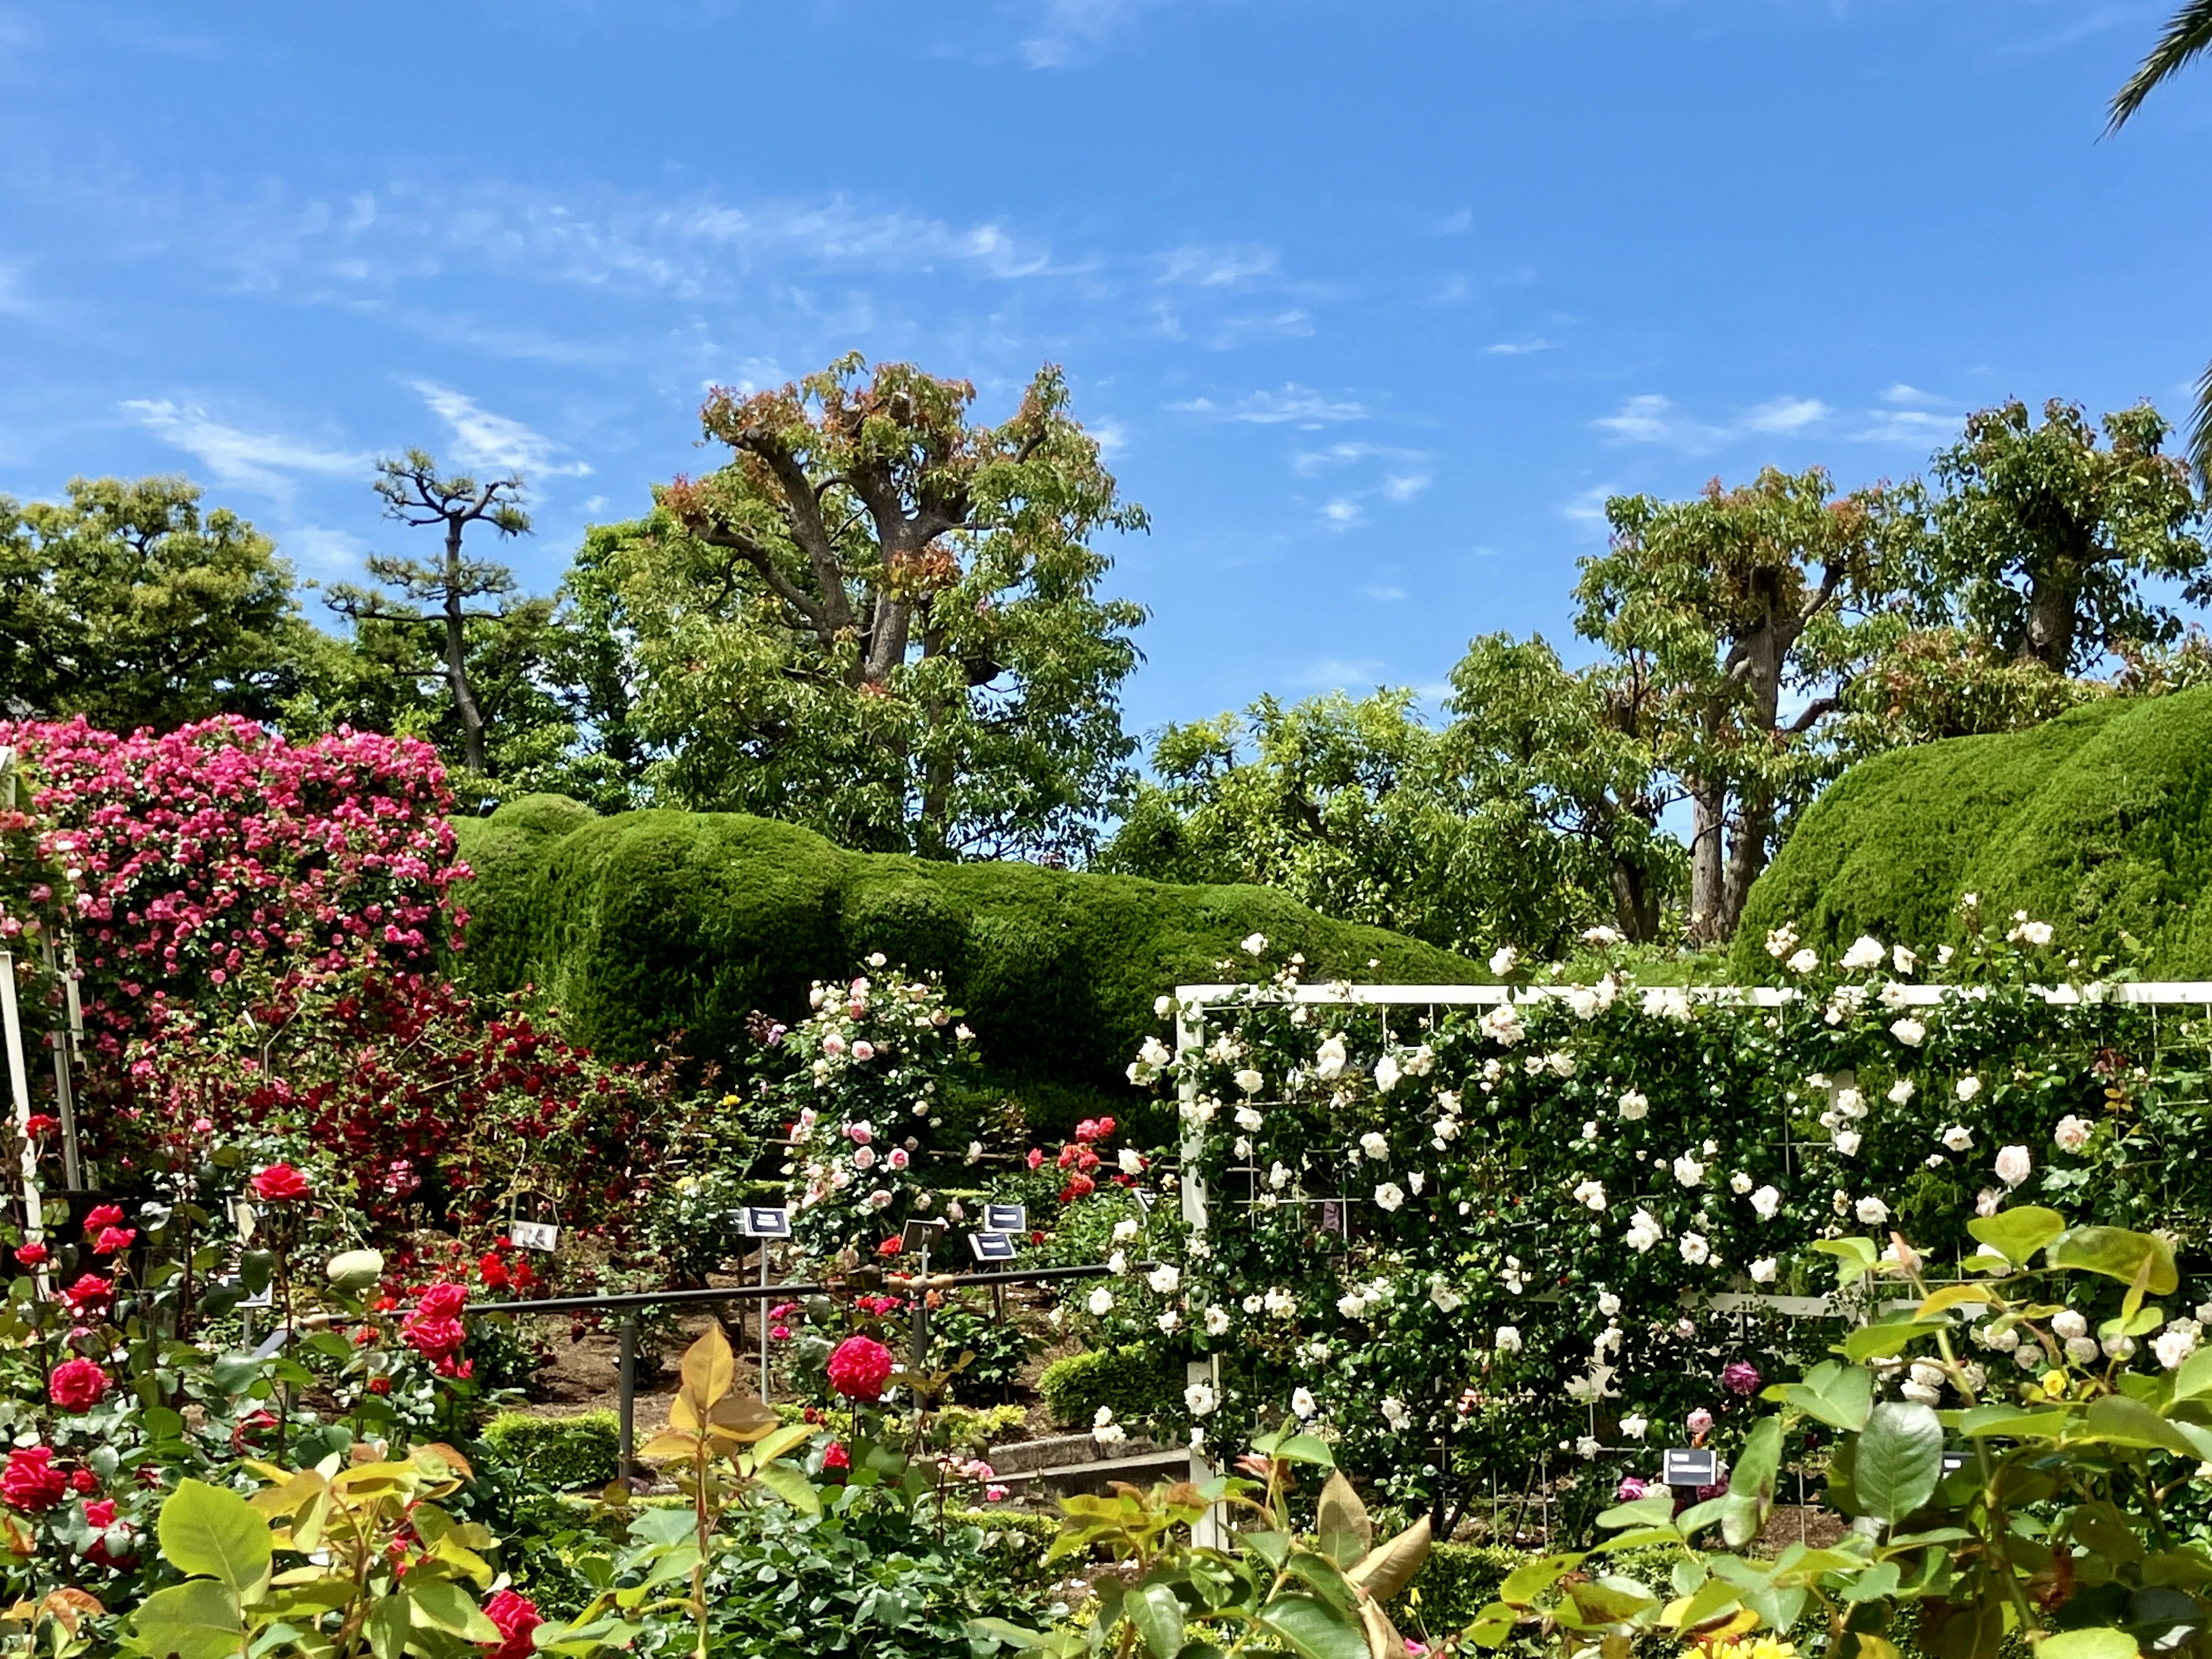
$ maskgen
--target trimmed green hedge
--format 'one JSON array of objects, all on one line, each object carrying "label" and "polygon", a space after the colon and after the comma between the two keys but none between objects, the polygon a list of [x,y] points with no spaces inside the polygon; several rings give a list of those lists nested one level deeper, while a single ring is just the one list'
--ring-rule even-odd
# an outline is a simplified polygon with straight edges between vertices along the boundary
[{"label": "trimmed green hedge", "polygon": [[1038,1389],[1055,1422],[1070,1428],[1091,1426],[1099,1407],[1110,1407],[1117,1419],[1135,1420],[1164,1413],[1179,1403],[1180,1381],[1170,1376],[1157,1352],[1139,1345],[1088,1350],[1057,1359],[1046,1367],[1039,1378]]},{"label": "trimmed green hedge", "polygon": [[[1121,1073],[1146,1034],[1157,1029],[1152,1003],[1176,983],[1213,981],[1241,938],[1255,932],[1308,957],[1310,976],[1449,984],[1486,977],[1479,964],[1398,934],[1325,918],[1278,893],[1254,886],[1182,886],[1008,863],[945,863],[845,852],[803,828],[745,816],[653,810],[601,817],[565,798],[535,795],[459,824],[462,854],[476,873],[459,897],[471,918],[457,975],[477,988],[504,991],[533,984],[564,1012],[569,1035],[614,1059],[642,1060],[674,1029],[695,1057],[720,1060],[739,1049],[744,1018],[755,1007],[789,1021],[804,1012],[810,983],[845,975],[873,951],[915,970],[939,969],[979,1034],[979,1052],[1001,1077],[1127,1092]],[[1071,1093],[1069,1112],[1097,1108]]]},{"label": "trimmed green hedge", "polygon": [[2056,925],[2058,943],[2087,962],[2102,954],[2129,960],[2151,978],[2212,978],[2212,907],[2199,903],[2212,884],[2212,688],[2163,697],[2104,699],[2021,732],[1954,739],[1897,751],[1853,767],[1814,805],[1749,896],[1729,965],[1738,979],[1771,980],[1780,972],[1763,947],[1767,930],[1788,922],[1826,957],[1863,933],[1929,951],[1961,938],[1958,906],[1963,894],[1978,893],[1984,916],[2002,929],[2016,909]]},{"label": "trimmed green hedge", "polygon": [[617,1477],[619,1453],[619,1422],[614,1412],[594,1411],[562,1417],[542,1417],[522,1413],[505,1413],[494,1417],[483,1430],[483,1438],[495,1457],[556,1490],[605,1486]]}]

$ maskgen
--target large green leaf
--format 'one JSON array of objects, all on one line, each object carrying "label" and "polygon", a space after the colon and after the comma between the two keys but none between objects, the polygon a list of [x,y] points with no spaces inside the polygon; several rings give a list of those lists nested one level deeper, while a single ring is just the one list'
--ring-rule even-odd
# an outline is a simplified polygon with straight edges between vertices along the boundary
[{"label": "large green leaf", "polygon": [[1856,1444],[1853,1465],[1854,1493],[1858,1512],[1892,1525],[1921,1507],[1931,1496],[1941,1475],[1944,1431],[1936,1412],[1925,1405],[1886,1401],[1874,1407]]},{"label": "large green leaf", "polygon": [[1786,1405],[1813,1416],[1834,1427],[1855,1433],[1863,1428],[1872,1401],[1872,1376],[1863,1369],[1827,1360],[1815,1366],[1800,1382],[1786,1384],[1778,1391],[1769,1391],[1769,1397],[1779,1397]]},{"label": "large green leaf", "polygon": [[1897,1355],[1915,1340],[1948,1328],[1948,1322],[1941,1321],[1925,1323],[1909,1320],[1875,1323],[1854,1329],[1846,1335],[1843,1346],[1846,1357],[1855,1362]]},{"label": "large green leaf", "polygon": [[2034,1649],[2035,1659],[2136,1659],[2140,1650],[2136,1638],[2123,1630],[2092,1627],[2043,1637]]},{"label": "large green leaf", "polygon": [[1362,1559],[1372,1544],[1372,1525],[1364,1505],[1340,1470],[1334,1470],[1325,1483],[1317,1504],[1316,1530],[1319,1549],[1347,1571]]},{"label": "large green leaf", "polygon": [[2194,1398],[2212,1391],[2212,1347],[2200,1347],[2190,1355],[2174,1377],[2174,1397],[2177,1401]]},{"label": "large green leaf", "polygon": [[143,1652],[160,1659],[218,1659],[240,1652],[246,1638],[239,1601],[230,1589],[211,1579],[201,1578],[155,1591],[140,1606],[133,1620],[133,1642]]},{"label": "large green leaf", "polygon": [[2090,1435],[2108,1443],[2166,1449],[2185,1457],[2201,1459],[2207,1455],[2206,1447],[2191,1435],[2205,1437],[2207,1444],[2212,1444],[2212,1437],[2204,1430],[2169,1421],[2138,1401],[2121,1395],[2106,1395],[2089,1404],[2083,1425]]},{"label": "large green leaf", "polygon": [[161,1507],[156,1525],[162,1557],[180,1572],[216,1579],[244,1603],[256,1599],[270,1572],[273,1549],[267,1522],[238,1493],[187,1477]]},{"label": "large green leaf", "polygon": [[1176,1659],[1184,1643],[1184,1607],[1172,1589],[1160,1583],[1139,1587],[1124,1599],[1122,1611],[1156,1659]]},{"label": "large green leaf", "polygon": [[2133,1285],[2148,1265],[2143,1287],[2154,1295],[2169,1295],[2179,1286],[2178,1274],[2169,1246],[2155,1236],[2116,1228],[2089,1226],[2069,1230],[2051,1246],[2046,1258],[2051,1267],[2090,1271]]},{"label": "large green leaf", "polygon": [[1498,1592],[1502,1601],[1521,1606],[1531,1605],[1540,1595],[1552,1588],[1562,1575],[1580,1565],[1585,1556],[1580,1553],[1568,1552],[1528,1559],[1509,1574]]},{"label": "large green leaf", "polygon": [[460,1586],[450,1581],[411,1573],[404,1583],[404,1593],[411,1604],[412,1622],[442,1630],[471,1643],[498,1643],[502,1634]]},{"label": "large green leaf", "polygon": [[802,1470],[787,1462],[775,1460],[757,1469],[754,1478],[756,1484],[775,1494],[799,1513],[809,1516],[819,1514],[822,1507],[818,1492]]},{"label": "large green leaf", "polygon": [[2059,1237],[2065,1229],[2064,1218],[2057,1211],[2037,1206],[2021,1206],[1967,1222],[1967,1230],[1975,1239],[2003,1255],[2011,1263],[2025,1267],[2034,1252]]},{"label": "large green leaf", "polygon": [[1258,1621],[1305,1659],[1369,1659],[1366,1633],[1358,1617],[1337,1612],[1318,1598],[1300,1593],[1276,1596],[1261,1608]]}]

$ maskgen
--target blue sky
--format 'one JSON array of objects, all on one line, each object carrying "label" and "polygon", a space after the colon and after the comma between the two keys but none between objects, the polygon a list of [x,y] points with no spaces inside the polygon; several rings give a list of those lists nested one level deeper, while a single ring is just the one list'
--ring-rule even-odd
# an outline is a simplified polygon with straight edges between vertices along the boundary
[{"label": "blue sky", "polygon": [[514,558],[532,586],[553,584],[585,523],[640,511],[650,482],[708,464],[694,418],[705,385],[778,383],[852,349],[974,379],[996,416],[1041,361],[1059,362],[1152,533],[1118,542],[1114,586],[1152,608],[1129,718],[1140,729],[1279,693],[1440,683],[1472,634],[1499,629],[1566,637],[1575,559],[1601,544],[1603,495],[1825,463],[1844,485],[1915,471],[1967,409],[2010,395],[2115,407],[2148,396],[2177,416],[2212,345],[2201,182],[2212,134],[2212,65],[2167,89],[2122,137],[2100,142],[2101,109],[2169,8],[2091,0],[1007,0],[383,3],[379,6],[0,5],[0,492],[50,497],[71,474],[185,470],[275,536],[305,574],[333,579],[409,533],[379,520],[365,476],[374,454],[417,442],[454,461],[526,470],[540,526]]}]

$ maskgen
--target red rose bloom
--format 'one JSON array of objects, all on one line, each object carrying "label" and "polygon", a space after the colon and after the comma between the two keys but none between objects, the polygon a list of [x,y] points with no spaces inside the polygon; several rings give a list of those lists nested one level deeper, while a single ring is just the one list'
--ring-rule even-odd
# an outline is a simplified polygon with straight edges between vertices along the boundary
[{"label": "red rose bloom", "polygon": [[111,1281],[87,1273],[58,1293],[58,1298],[73,1316],[82,1316],[100,1311],[112,1298],[113,1288]]},{"label": "red rose bloom", "polygon": [[60,1126],[58,1119],[49,1115],[37,1114],[27,1117],[22,1130],[28,1138],[36,1139],[51,1133]]},{"label": "red rose bloom", "polygon": [[465,1304],[467,1292],[465,1285],[455,1282],[441,1282],[427,1287],[418,1299],[416,1316],[432,1318],[454,1318],[460,1314]]},{"label": "red rose bloom", "polygon": [[902,1239],[898,1237],[890,1237],[884,1239],[877,1248],[878,1255],[887,1257],[892,1257],[900,1254],[902,1247]]},{"label": "red rose bloom", "polygon": [[86,1234],[92,1235],[101,1230],[118,1225],[125,1218],[125,1212],[119,1206],[110,1203],[96,1206],[84,1218],[83,1225]]},{"label": "red rose bloom", "polygon": [[64,1362],[52,1370],[48,1382],[51,1402],[64,1410],[72,1412],[87,1410],[104,1398],[112,1382],[107,1374],[94,1361],[80,1358]]},{"label": "red rose bloom", "polygon": [[51,1255],[50,1249],[42,1242],[33,1241],[15,1248],[15,1254],[17,1261],[24,1267],[35,1269],[48,1261]]},{"label": "red rose bloom", "polygon": [[68,1491],[67,1477],[53,1466],[53,1449],[42,1445],[10,1450],[0,1475],[0,1496],[11,1508],[26,1514],[41,1513],[63,1500]]},{"label": "red rose bloom", "polygon": [[128,1249],[137,1236],[135,1229],[108,1227],[101,1231],[93,1241],[92,1248],[95,1255],[110,1255]]},{"label": "red rose bloom", "polygon": [[483,1607],[484,1613],[501,1632],[505,1640],[491,1650],[489,1659],[526,1659],[535,1651],[531,1632],[544,1621],[532,1601],[505,1588],[491,1596]]},{"label": "red rose bloom", "polygon": [[84,1507],[85,1518],[88,1525],[103,1530],[115,1524],[116,1517],[116,1503],[111,1499],[88,1501]]},{"label": "red rose bloom", "polygon": [[849,1455],[840,1442],[832,1441],[826,1449],[823,1459],[823,1470],[848,1470],[850,1466]]},{"label": "red rose bloom", "polygon": [[263,1169],[252,1176],[250,1184],[256,1195],[266,1201],[277,1202],[292,1201],[307,1198],[310,1192],[309,1183],[299,1170],[288,1164],[279,1163]]},{"label": "red rose bloom", "polygon": [[827,1374],[832,1388],[842,1396],[870,1403],[879,1399],[893,1368],[892,1355],[884,1346],[866,1336],[857,1335],[847,1339],[832,1353],[827,1364]]},{"label": "red rose bloom", "polygon": [[97,1491],[99,1485],[98,1479],[90,1468],[80,1467],[70,1474],[70,1486],[77,1493],[88,1495]]},{"label": "red rose bloom", "polygon": [[510,1283],[509,1275],[505,1263],[496,1253],[487,1253],[479,1259],[477,1265],[479,1278],[487,1289],[503,1289]]},{"label": "red rose bloom", "polygon": [[84,1551],[84,1559],[92,1564],[120,1571],[136,1564],[136,1552],[131,1546],[131,1528],[118,1521],[115,1503],[112,1500],[97,1500],[85,1504],[85,1519],[88,1524],[100,1531]]}]

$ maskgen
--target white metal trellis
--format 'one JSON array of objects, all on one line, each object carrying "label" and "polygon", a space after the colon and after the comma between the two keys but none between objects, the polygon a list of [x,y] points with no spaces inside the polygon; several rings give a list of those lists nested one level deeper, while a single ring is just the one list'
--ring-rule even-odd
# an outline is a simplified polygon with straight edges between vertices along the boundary
[{"label": "white metal trellis", "polygon": [[[1179,985],[1175,994],[1176,1053],[1205,1046],[1208,1018],[1249,1006],[1289,1006],[1372,1008],[1423,1007],[1431,1011],[1563,999],[1577,987],[1571,984],[1461,986],[1364,985],[1340,982],[1298,985],[1285,990],[1223,983]],[[2212,981],[2142,981],[2040,987],[2046,1001],[2055,1005],[2111,1003],[2152,1006],[2212,1007]],[[1792,1005],[1806,994],[1791,987],[1638,987],[1621,994],[1641,995],[1644,990],[1678,991],[1692,1001],[1774,1009]],[[1723,1292],[1707,1299],[1717,1311],[1745,1311],[1759,1307],[1790,1316],[1819,1317],[1830,1312],[1829,1298],[1776,1296],[1758,1292]],[[1202,1180],[1194,1173],[1203,1148],[1193,1130],[1182,1143],[1181,1198],[1183,1218],[1194,1231],[1204,1231],[1208,1218],[1207,1194]],[[1976,987],[1890,983],[1881,992],[1883,1008],[1923,1007],[1975,995]],[[1225,1537],[1224,1511],[1217,1505],[1194,1528],[1194,1541],[1218,1546]],[[1188,1364],[1186,1380],[1220,1390],[1218,1358]],[[1204,1453],[1193,1447],[1189,1478],[1200,1486],[1216,1473]],[[1197,1084],[1187,1077],[1178,1086],[1181,1103],[1195,1101]]]}]

